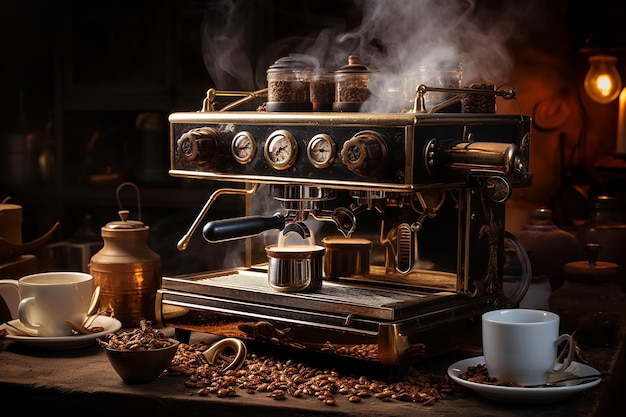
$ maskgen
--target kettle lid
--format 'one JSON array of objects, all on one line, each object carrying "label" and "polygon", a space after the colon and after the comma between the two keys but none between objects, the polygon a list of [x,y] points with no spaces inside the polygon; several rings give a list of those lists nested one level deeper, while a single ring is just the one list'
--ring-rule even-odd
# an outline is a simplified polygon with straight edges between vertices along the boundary
[{"label": "kettle lid", "polygon": [[119,230],[140,229],[144,229],[148,227],[142,222],[135,220],[128,220],[129,210],[119,210],[118,213],[120,217],[121,221],[113,221],[106,224],[104,228],[111,230]]}]

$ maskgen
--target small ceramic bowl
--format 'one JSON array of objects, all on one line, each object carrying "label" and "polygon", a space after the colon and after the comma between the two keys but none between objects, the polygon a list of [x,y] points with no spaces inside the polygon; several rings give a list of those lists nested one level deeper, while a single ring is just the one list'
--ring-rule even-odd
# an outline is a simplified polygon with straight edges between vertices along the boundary
[{"label": "small ceramic bowl", "polygon": [[172,345],[162,348],[146,350],[121,350],[104,347],[108,359],[114,369],[126,384],[139,384],[151,382],[157,379],[161,374],[171,363],[177,351],[180,342],[171,338]]}]

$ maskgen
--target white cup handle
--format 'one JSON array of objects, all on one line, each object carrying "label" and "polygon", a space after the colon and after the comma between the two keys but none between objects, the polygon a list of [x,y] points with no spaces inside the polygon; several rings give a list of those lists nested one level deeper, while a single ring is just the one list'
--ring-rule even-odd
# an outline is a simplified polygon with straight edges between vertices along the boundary
[{"label": "white cup handle", "polygon": [[563,363],[558,362],[560,358],[560,356],[556,359],[552,369],[552,373],[560,373],[564,371],[568,368],[572,361],[575,353],[575,342],[572,336],[568,334],[562,334],[554,342],[556,347],[560,346],[563,342],[567,342],[567,355]]},{"label": "white cup handle", "polygon": [[36,323],[31,323],[29,311],[36,306],[37,302],[34,297],[28,297],[21,300],[18,306],[18,317],[21,323],[27,328],[34,330],[38,330],[44,327]]}]

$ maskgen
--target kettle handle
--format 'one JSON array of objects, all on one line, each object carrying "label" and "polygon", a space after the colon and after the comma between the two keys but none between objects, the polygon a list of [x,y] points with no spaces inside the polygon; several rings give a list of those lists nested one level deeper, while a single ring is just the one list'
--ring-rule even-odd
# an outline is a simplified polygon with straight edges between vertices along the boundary
[{"label": "kettle handle", "polygon": [[505,298],[503,307],[509,308],[513,308],[518,306],[522,299],[526,294],[530,286],[532,279],[532,269],[530,260],[527,252],[515,235],[509,232],[505,231],[504,241],[512,244],[521,265],[521,275],[518,287],[509,298]]},{"label": "kettle handle", "polygon": [[141,202],[140,191],[137,185],[131,182],[124,182],[117,187],[116,192],[116,196],[118,204],[120,210],[123,210],[123,206],[121,201],[120,194],[121,189],[127,186],[134,188],[136,195],[137,201],[138,221],[141,221]]}]

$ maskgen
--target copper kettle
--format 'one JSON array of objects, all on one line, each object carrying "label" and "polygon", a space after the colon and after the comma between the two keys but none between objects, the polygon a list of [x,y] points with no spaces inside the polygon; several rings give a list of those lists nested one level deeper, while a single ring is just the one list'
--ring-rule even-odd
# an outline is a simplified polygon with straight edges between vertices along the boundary
[{"label": "copper kettle", "polygon": [[162,276],[161,257],[148,246],[149,227],[140,221],[128,220],[129,210],[119,210],[119,215],[121,220],[108,223],[100,229],[104,244],[102,249],[91,257],[89,268],[91,274],[94,278],[94,285],[99,285],[101,289],[100,300],[102,309],[107,309],[111,311],[113,316],[122,322],[123,327],[137,327],[142,319],[156,321],[155,307],[157,290],[160,288]]}]

